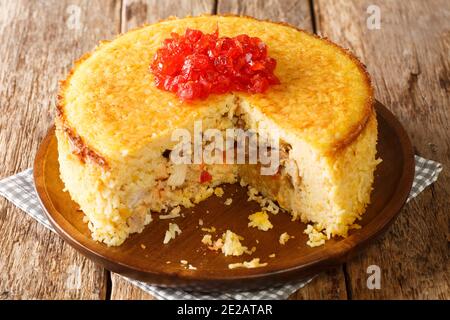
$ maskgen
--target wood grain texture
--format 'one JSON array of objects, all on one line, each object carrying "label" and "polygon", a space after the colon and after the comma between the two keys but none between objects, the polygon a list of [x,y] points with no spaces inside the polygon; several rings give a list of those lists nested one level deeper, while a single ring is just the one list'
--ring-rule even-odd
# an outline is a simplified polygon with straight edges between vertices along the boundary
[{"label": "wood grain texture", "polygon": [[123,0],[122,9],[122,33],[147,23],[152,23],[173,16],[180,17],[184,17],[189,15],[193,16],[203,14],[212,14],[215,7],[215,0],[194,0],[190,1],[182,0],[167,0],[163,1],[159,0]]},{"label": "wood grain texture", "polygon": [[133,285],[127,280],[117,274],[111,273],[111,284],[112,288],[111,295],[111,300],[155,300],[156,298],[149,294],[145,291]]},{"label": "wood grain texture", "polygon": [[[120,2],[103,0],[101,4],[88,1],[9,1],[0,1],[0,37],[2,41],[0,47],[0,110],[0,177],[5,177],[31,167],[37,147],[53,120],[54,99],[57,91],[58,80],[62,79],[75,59],[85,52],[92,49],[98,40],[110,37],[118,32]],[[3,198],[0,199],[0,299],[69,299],[104,299],[106,292],[106,274],[104,270],[80,255],[56,235],[49,231]]]},{"label": "wood grain texture", "polygon": [[230,13],[247,15],[261,19],[268,19],[276,21],[286,22],[295,25],[300,28],[311,31],[313,30],[311,14],[310,1],[308,0],[249,0],[245,1],[237,0],[218,0],[217,13],[222,14]]},{"label": "wood grain texture", "polygon": [[[317,27],[319,33],[348,48],[359,56],[366,65],[373,78],[377,98],[392,110],[404,124],[419,155],[442,162],[445,167],[437,182],[408,204],[388,233],[347,265],[350,291],[350,296],[355,299],[375,298],[380,299],[450,299],[449,281],[448,210],[450,206],[450,173],[447,169],[450,165],[450,103],[449,99],[450,81],[450,3],[444,0],[422,1],[375,1],[381,11],[381,29],[368,30],[366,20],[369,16],[366,9],[375,2],[369,0],[359,1],[317,0],[315,4]],[[369,290],[366,285],[367,275],[366,270],[369,265],[378,265],[381,270],[381,290]]]},{"label": "wood grain texture", "polygon": [[[214,13],[215,4],[215,0],[197,0],[189,1],[169,0],[165,1],[151,0],[123,0],[122,7],[122,14],[121,32],[125,32],[129,30],[140,26],[146,23],[150,23],[173,16],[183,17],[189,15],[198,15],[204,13],[210,14]],[[116,274],[111,273],[111,300],[138,299],[144,299],[142,300],[155,299],[150,295],[136,287]]]},{"label": "wood grain texture", "polygon": [[[217,11],[218,14],[230,13],[247,15],[262,19],[270,19],[276,21],[283,21],[312,32],[314,28],[312,21],[310,4],[309,0],[268,0],[270,1],[256,0],[243,1],[235,0],[218,0]],[[334,268],[327,272],[321,274],[309,284],[292,295],[290,299],[347,299],[344,273],[342,268]]]},{"label": "wood grain texture", "polygon": [[344,300],[348,298],[346,288],[345,280],[343,271],[342,267],[337,267],[321,273],[316,276],[310,283],[290,296],[288,300],[331,300],[329,299],[338,300]]}]

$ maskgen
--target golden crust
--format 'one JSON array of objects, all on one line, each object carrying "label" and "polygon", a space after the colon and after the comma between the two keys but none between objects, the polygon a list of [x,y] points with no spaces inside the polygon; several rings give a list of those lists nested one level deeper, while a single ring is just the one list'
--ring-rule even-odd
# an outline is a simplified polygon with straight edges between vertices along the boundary
[{"label": "golden crust", "polygon": [[[88,159],[93,162],[103,167],[108,168],[108,164],[105,158],[95,151],[90,147],[88,145],[81,136],[78,135],[74,129],[67,124],[64,118],[63,99],[64,101],[63,95],[58,94],[57,99],[56,110],[56,114],[58,118],[60,126],[72,147],[72,153],[76,155],[80,160],[80,161],[84,162]],[[64,91],[61,89],[66,87],[66,83],[68,82],[75,71],[77,66],[85,60],[90,57],[91,53],[86,53],[75,62],[75,66],[71,69],[66,79],[60,81],[61,93]],[[104,41],[100,43],[107,43]]]},{"label": "golden crust", "polygon": [[[182,126],[188,118],[194,119],[199,117],[203,108],[220,100],[220,96],[212,96],[207,100],[188,105],[181,104],[173,94],[161,91],[155,88],[149,71],[140,81],[145,83],[147,87],[142,89],[140,93],[147,91],[149,95],[155,95],[152,105],[137,112],[138,116],[148,115],[149,120],[161,114],[161,100],[165,103],[164,117],[158,125],[148,125],[138,133],[129,128],[129,136],[114,139],[111,134],[115,128],[109,124],[117,119],[117,115],[109,113],[113,106],[106,104],[94,110],[88,106],[77,105],[74,96],[84,93],[71,86],[74,75],[86,73],[90,66],[80,71],[83,65],[96,59],[92,57],[102,51],[108,50],[107,54],[120,54],[121,45],[131,45],[137,36],[139,42],[143,38],[142,34],[147,31],[146,38],[156,36],[153,29],[158,27],[178,31],[188,26],[209,31],[205,24],[219,24],[221,33],[238,33],[244,30],[248,34],[260,37],[268,44],[271,56],[275,57],[279,63],[275,72],[281,80],[282,84],[269,90],[266,94],[260,95],[237,94],[261,109],[263,113],[290,130],[311,138],[324,153],[333,154],[351,144],[365,127],[373,108],[373,91],[370,80],[364,65],[347,50],[340,47],[327,39],[314,35],[285,23],[258,20],[254,18],[226,15],[222,16],[200,16],[177,20],[173,18],[127,32],[125,36],[118,37],[114,42],[104,42],[91,54],[87,54],[78,60],[65,81],[61,81],[60,95],[58,96],[57,115],[63,128],[71,139],[76,141],[79,150],[84,150],[77,155],[83,158],[87,157],[101,165],[107,166],[109,158],[120,149],[148,141],[150,133],[157,133],[167,128],[167,121],[178,114],[171,128]],[[289,47],[283,47],[283,41],[297,38],[303,39],[302,46],[295,47],[299,56],[313,59],[298,67],[304,61],[297,61],[287,54]],[[359,102],[353,110],[349,110],[347,102],[351,101],[352,87],[346,87],[347,83],[334,83],[333,80],[353,80],[341,75],[344,71],[350,73],[356,84]],[[313,97],[329,98],[314,111],[314,106],[304,105],[300,99],[305,97],[296,92],[301,89],[310,92]],[[103,76],[100,80],[82,76],[75,80],[83,85],[88,82],[87,88],[95,89],[107,79]],[[263,27],[283,26],[284,33],[289,35],[287,40],[279,29],[273,35]],[[316,77],[323,81],[331,77],[329,86],[320,82],[309,85],[304,80],[317,81]],[[316,73],[309,79],[302,78],[300,72],[309,73],[313,67]],[[226,18],[233,19],[245,19],[240,23],[226,22]],[[169,34],[165,31],[154,43],[158,43]],[[82,124],[85,119],[95,119],[95,129],[92,123]],[[331,69],[326,69],[328,61],[322,62],[325,58],[334,63]],[[325,57],[318,55],[322,49],[330,50]],[[325,86],[324,92],[314,92],[315,87]],[[104,148],[105,142],[108,138],[115,141]],[[115,41],[122,41],[119,45],[114,47]],[[309,50],[317,50],[308,57]],[[110,112],[121,112],[119,107]],[[67,95],[72,95],[72,101],[68,101]],[[123,40],[126,35],[131,38],[127,41]],[[320,75],[322,65],[325,75]],[[124,48],[121,54],[125,52],[131,48]],[[333,88],[343,89],[341,93]],[[172,26],[166,24],[176,21]],[[149,66],[150,59],[144,63]],[[142,134],[147,129],[147,136]],[[148,57],[152,56],[149,49]],[[290,60],[291,66],[285,61]],[[74,112],[79,113],[73,118]],[[266,24],[261,27],[260,22]],[[291,34],[294,29],[296,35]],[[336,126],[329,125],[336,122]],[[150,48],[156,50],[154,45]],[[113,77],[112,81],[119,79]],[[332,103],[341,104],[336,106]]]}]

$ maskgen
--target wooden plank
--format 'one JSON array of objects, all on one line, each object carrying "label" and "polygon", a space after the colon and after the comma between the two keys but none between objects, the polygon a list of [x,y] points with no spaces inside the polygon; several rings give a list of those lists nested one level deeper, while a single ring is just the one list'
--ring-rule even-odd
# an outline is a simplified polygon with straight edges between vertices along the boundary
[{"label": "wooden plank", "polygon": [[[63,79],[74,59],[94,47],[98,40],[110,37],[119,31],[120,12],[120,2],[114,1],[91,2],[86,0],[22,1],[11,1],[5,0],[0,2],[0,57],[0,103],[1,107],[0,122],[0,177],[5,177],[30,167],[38,145],[53,121],[54,103],[59,79]],[[101,299],[105,298],[107,275],[104,270],[79,254],[57,236],[43,227],[4,199],[0,197],[0,292],[1,299]]]},{"label": "wooden plank", "polygon": [[[309,0],[298,0],[294,1],[286,0],[271,0],[267,1],[257,0],[242,1],[236,0],[219,0],[216,13],[220,14],[229,13],[252,16],[261,19],[267,19],[286,22],[303,29],[310,31],[314,30],[312,22],[310,4]],[[341,267],[338,267],[319,275],[309,284],[291,296],[290,299],[347,299],[344,274]]]},{"label": "wooden plank", "polygon": [[147,23],[151,23],[171,17],[171,16],[184,17],[189,15],[194,16],[206,13],[207,14],[213,13],[215,4],[214,0],[204,0],[182,1],[172,0],[168,1],[152,0],[123,0],[122,9],[122,33]]},{"label": "wooden plank", "polygon": [[[450,173],[447,169],[450,165],[449,95],[450,85],[450,6],[447,0],[413,1],[366,0],[362,1],[316,0],[315,7],[317,31],[355,52],[367,66],[376,88],[376,97],[395,113],[405,126],[419,155],[442,162],[445,167],[437,183],[407,205],[387,234],[372,245],[347,265],[351,297],[357,299],[450,299],[448,252],[448,220]],[[367,267],[371,265],[378,265],[381,271],[381,290],[367,288]],[[371,14],[378,8],[368,7],[376,3],[381,12],[381,28],[369,30],[367,26],[368,8]]]},{"label": "wooden plank", "polygon": [[307,285],[293,294],[288,298],[291,300],[342,300],[347,299],[346,285],[343,271],[341,266],[328,270],[327,272],[323,272],[318,275]]},{"label": "wooden plank", "polygon": [[156,298],[137,287],[133,285],[122,277],[117,274],[111,273],[111,300],[155,300]]},{"label": "wooden plank", "polygon": [[310,4],[309,0],[297,0],[293,1],[289,0],[250,0],[246,1],[234,0],[218,0],[217,13],[220,14],[224,14],[228,13],[246,15],[261,19],[267,19],[275,21],[279,21],[289,23],[306,30],[312,31],[313,29]]},{"label": "wooden plank", "polygon": [[[152,23],[171,16],[183,17],[189,15],[195,16],[204,13],[211,14],[214,10],[215,4],[214,0],[202,0],[186,1],[172,0],[168,1],[148,0],[123,0],[122,9],[122,26],[121,24],[122,33],[147,23]],[[111,274],[111,280],[112,284],[111,293],[111,299],[123,300],[124,299],[144,299],[142,300],[155,299],[153,297],[142,290],[134,286],[116,274]]]}]

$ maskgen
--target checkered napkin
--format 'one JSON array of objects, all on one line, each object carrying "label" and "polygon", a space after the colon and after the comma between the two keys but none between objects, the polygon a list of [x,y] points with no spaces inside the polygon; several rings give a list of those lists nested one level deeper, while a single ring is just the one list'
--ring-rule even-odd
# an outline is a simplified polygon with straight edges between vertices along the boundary
[{"label": "checkered napkin", "polygon": [[[239,292],[203,293],[197,292],[189,292],[175,288],[166,288],[154,286],[146,283],[124,278],[136,286],[159,299],[165,299],[169,300],[178,299],[240,299],[252,299],[256,300],[267,299],[287,299],[290,295],[310,282],[312,278],[306,279],[279,287],[257,291]],[[10,177],[0,180],[0,194],[12,202],[50,230],[54,231],[51,225],[47,219],[39,203],[34,188],[32,169],[29,169]],[[442,165],[434,161],[415,156],[415,176],[412,188],[407,201],[415,197],[428,186],[436,181],[442,169]]]}]

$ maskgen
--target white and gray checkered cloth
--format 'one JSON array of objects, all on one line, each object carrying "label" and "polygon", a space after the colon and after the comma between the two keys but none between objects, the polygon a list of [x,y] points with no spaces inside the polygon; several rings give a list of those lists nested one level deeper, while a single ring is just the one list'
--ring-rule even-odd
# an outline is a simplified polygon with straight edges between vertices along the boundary
[{"label": "white and gray checkered cloth", "polygon": [[[159,299],[171,300],[176,299],[240,299],[252,299],[256,300],[267,299],[287,299],[290,295],[310,282],[312,278],[295,283],[291,283],[280,287],[256,291],[240,292],[201,293],[197,292],[189,292],[175,288],[167,288],[159,287],[126,278],[131,283]],[[40,205],[36,194],[34,188],[32,169],[27,170],[7,178],[0,180],[0,194],[16,205],[50,230],[54,231],[51,225],[47,219]],[[436,181],[442,169],[441,163],[415,156],[415,177],[408,201],[415,197],[428,186]]]}]

